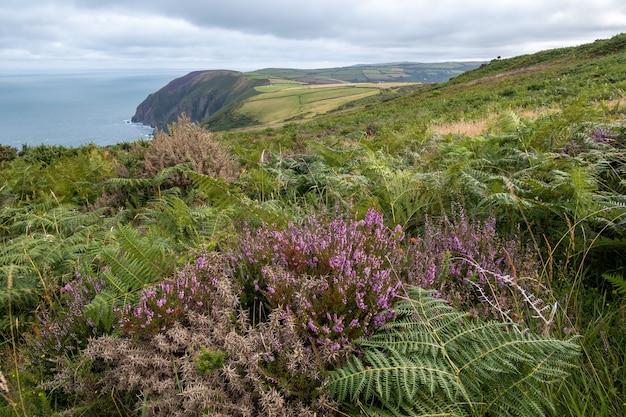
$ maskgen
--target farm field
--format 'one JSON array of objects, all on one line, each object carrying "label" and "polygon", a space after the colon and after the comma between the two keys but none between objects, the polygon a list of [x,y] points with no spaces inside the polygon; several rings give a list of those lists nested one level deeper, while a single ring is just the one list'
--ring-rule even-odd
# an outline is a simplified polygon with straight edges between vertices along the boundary
[{"label": "farm field", "polygon": [[384,89],[391,89],[401,86],[412,85],[416,83],[400,83],[380,84],[368,83],[350,84],[346,83],[338,84],[296,85],[280,83],[256,88],[262,94],[254,96],[241,103],[236,112],[255,119],[264,124],[273,124],[298,119],[311,118],[339,108],[347,103],[351,102],[378,94]]}]

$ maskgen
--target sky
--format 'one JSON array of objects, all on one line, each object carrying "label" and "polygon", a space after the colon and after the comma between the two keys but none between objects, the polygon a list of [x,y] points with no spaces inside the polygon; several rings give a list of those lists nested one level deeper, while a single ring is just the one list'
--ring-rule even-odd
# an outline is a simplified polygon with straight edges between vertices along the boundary
[{"label": "sky", "polygon": [[626,31],[626,0],[278,0],[1,0],[0,5],[0,71],[97,70],[101,69],[176,70],[184,71],[218,69],[246,71],[271,67],[318,68],[396,62],[487,61],[499,56],[505,58],[554,48],[572,46],[608,38]]}]

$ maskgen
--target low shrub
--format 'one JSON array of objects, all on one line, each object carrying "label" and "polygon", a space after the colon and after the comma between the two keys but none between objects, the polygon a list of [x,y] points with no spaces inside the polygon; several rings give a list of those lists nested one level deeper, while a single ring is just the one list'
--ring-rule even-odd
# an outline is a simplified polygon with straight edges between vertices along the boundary
[{"label": "low shrub", "polygon": [[536,279],[539,265],[532,251],[525,249],[519,240],[507,240],[500,237],[496,230],[496,223],[493,217],[483,222],[468,219],[462,207],[451,210],[454,215],[442,217],[438,222],[427,221],[422,236],[411,237],[408,241],[402,267],[403,274],[408,284],[435,291],[435,295],[444,299],[461,310],[482,318],[517,323],[524,326],[546,325],[545,321],[537,321],[536,309],[541,309],[542,317],[548,320],[550,306],[534,294],[545,292]]},{"label": "low shrub", "polygon": [[[53,381],[46,384],[47,389],[62,391],[75,399],[74,409],[111,401],[124,407],[124,415],[161,416],[179,416],[202,415],[241,417],[255,415],[274,415],[308,417],[330,415],[328,405],[333,403],[320,389],[326,376],[324,370],[329,356],[310,349],[297,330],[291,317],[285,318],[284,311],[278,308],[269,315],[267,322],[251,327],[248,317],[241,309],[225,258],[217,253],[200,256],[195,263],[181,267],[174,280],[168,280],[166,286],[177,280],[182,283],[177,290],[187,295],[179,298],[174,291],[146,291],[140,304],[148,306],[159,300],[163,300],[162,308],[171,308],[176,312],[168,321],[141,327],[148,315],[140,314],[125,322],[119,333],[91,339],[79,358],[72,363],[60,364]],[[196,297],[196,293],[207,289],[206,293]],[[197,305],[201,298],[203,306]]]},{"label": "low shrub", "polygon": [[261,300],[269,310],[282,306],[288,314],[292,315],[299,329],[317,346],[329,346],[336,350],[362,336],[371,334],[377,328],[393,317],[391,307],[401,283],[393,272],[393,268],[401,254],[399,245],[403,237],[401,228],[390,229],[383,224],[382,215],[370,209],[362,220],[351,219],[344,215],[326,215],[314,216],[299,222],[290,224],[282,230],[268,225],[255,229],[245,228],[241,239],[233,243],[230,249],[233,263],[242,272],[239,277],[243,292],[243,301],[253,308],[254,300]]},{"label": "low shrub", "polygon": [[75,279],[67,283],[60,289],[59,304],[52,309],[41,311],[39,315],[39,322],[34,324],[35,335],[31,337],[31,354],[33,362],[42,370],[49,371],[62,361],[79,353],[87,344],[87,339],[103,334],[100,328],[86,315],[84,307],[90,303],[97,294],[105,288],[105,283],[100,279],[89,276],[82,276],[77,272]]},{"label": "low shrub", "polygon": [[[157,132],[146,148],[144,154],[144,176],[149,178],[153,177],[163,169],[184,163],[190,163],[192,169],[196,172],[216,178],[223,178],[228,181],[234,180],[239,174],[239,167],[236,161],[227,148],[212,137],[211,133],[182,115],[176,123],[171,124],[168,128],[169,133]],[[190,183],[182,174],[177,174],[173,181],[176,186],[186,185]]]},{"label": "low shrub", "polygon": [[212,308],[210,302],[216,289],[216,278],[206,274],[206,255],[201,255],[196,261],[195,265],[188,265],[177,270],[174,276],[158,283],[142,291],[139,304],[133,306],[128,304],[122,308],[115,308],[118,318],[118,327],[127,337],[151,337],[155,334],[166,330],[174,324],[185,320],[189,312],[204,313]]}]

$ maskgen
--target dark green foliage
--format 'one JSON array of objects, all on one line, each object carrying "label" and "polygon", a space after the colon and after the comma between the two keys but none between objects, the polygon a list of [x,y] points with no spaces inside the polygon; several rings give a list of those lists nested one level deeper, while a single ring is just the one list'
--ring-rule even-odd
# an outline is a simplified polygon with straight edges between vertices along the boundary
[{"label": "dark green foliage", "polygon": [[216,132],[230,130],[228,129],[242,128],[259,125],[259,121],[249,116],[238,113],[235,111],[237,107],[233,107],[231,108],[224,109],[217,114],[212,116],[207,122],[205,126],[212,131]]},{"label": "dark green foliage", "polygon": [[104,271],[100,274],[106,283],[106,289],[98,293],[92,302],[85,308],[89,317],[93,322],[106,328],[111,328],[114,322],[113,307],[122,307],[135,302],[141,290],[171,274],[177,261],[167,240],[152,234],[149,229],[146,236],[141,236],[137,230],[125,225],[121,225],[112,231],[108,245],[96,251]]},{"label": "dark green foliage", "polygon": [[71,156],[76,154],[77,149],[64,147],[59,145],[48,145],[42,144],[34,146],[23,145],[22,149],[19,154],[25,161],[32,164],[41,163],[44,165],[49,165],[57,161],[64,156]]},{"label": "dark green foliage", "polygon": [[519,333],[506,323],[486,322],[469,319],[465,314],[455,311],[442,300],[419,288],[411,288],[407,297],[395,305],[396,320],[385,325],[374,335],[357,343],[363,355],[353,357],[345,367],[330,372],[330,380],[326,388],[345,404],[360,404],[369,416],[384,411],[391,415],[420,416],[434,415],[469,416],[541,416],[554,409],[545,385],[563,380],[573,368],[579,349],[577,343],[536,336],[531,333]]},{"label": "dark green foliage", "polygon": [[603,278],[609,282],[615,287],[615,291],[623,297],[626,298],[626,279],[623,275],[609,274],[603,274]]},{"label": "dark green foliage", "polygon": [[[0,331],[5,332],[8,326],[6,311],[9,293],[12,299],[13,314],[18,317],[23,326],[28,326],[31,322],[33,312],[40,302],[48,305],[56,301],[56,292],[61,285],[73,277],[76,271],[90,271],[96,265],[96,257],[93,253],[101,248],[99,242],[106,234],[103,230],[108,224],[101,218],[102,210],[84,214],[69,206],[52,207],[43,204],[26,208],[4,208],[0,213],[0,223],[3,229],[0,248],[0,310],[1,314]],[[9,274],[13,276],[13,288],[9,290],[6,285]]]},{"label": "dark green foliage", "polygon": [[17,149],[13,147],[6,145],[0,145],[0,163],[6,161],[10,161],[16,158],[17,156]]},{"label": "dark green foliage", "polygon": [[106,178],[111,176],[113,169],[112,162],[108,153],[94,146],[86,146],[79,148],[70,149],[42,145],[33,148],[29,148],[25,155],[0,166],[0,175],[6,178],[2,191],[8,195],[21,206],[31,202],[52,201],[82,205],[91,205],[101,193],[103,184]]}]

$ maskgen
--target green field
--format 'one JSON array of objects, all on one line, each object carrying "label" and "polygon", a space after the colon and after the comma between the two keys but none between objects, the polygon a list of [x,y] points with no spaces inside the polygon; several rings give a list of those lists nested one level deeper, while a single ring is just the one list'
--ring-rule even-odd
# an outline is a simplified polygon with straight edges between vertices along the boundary
[{"label": "green field", "polygon": [[240,114],[257,120],[262,124],[273,124],[295,119],[308,118],[327,113],[350,102],[378,94],[383,90],[398,86],[398,83],[390,84],[346,84],[318,85],[314,86],[308,85],[300,85],[294,88],[294,84],[281,83],[256,88],[261,94],[252,97],[243,102],[236,112]]}]

